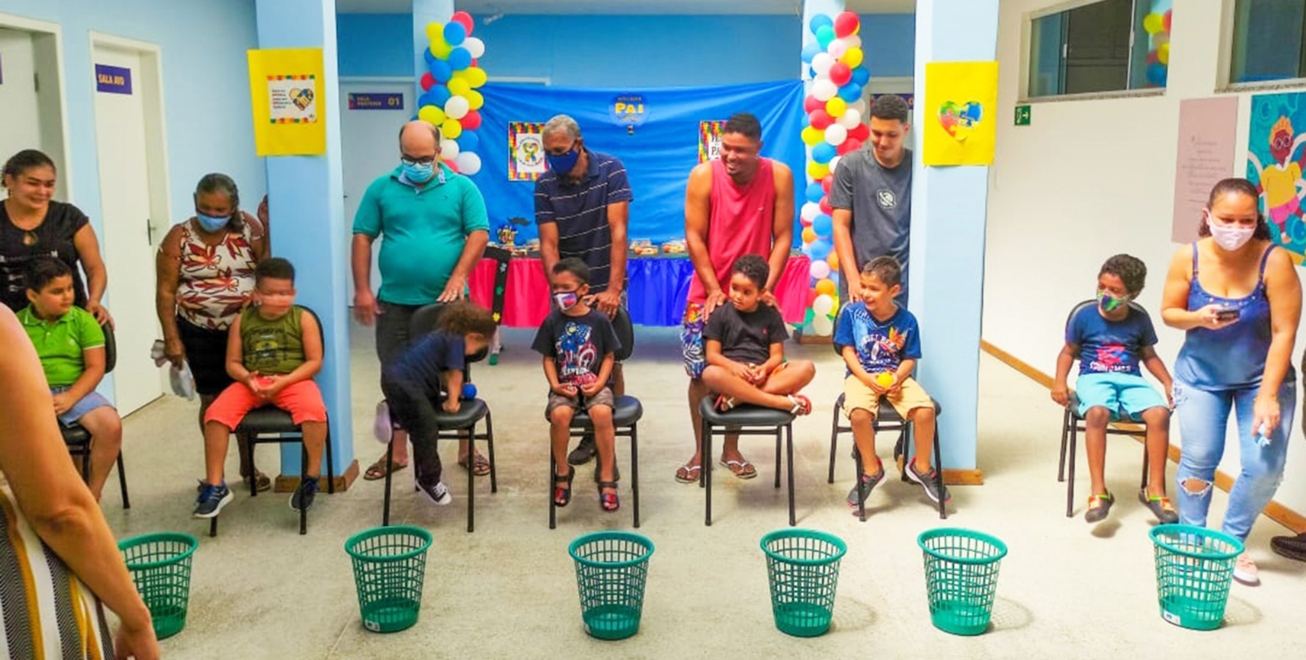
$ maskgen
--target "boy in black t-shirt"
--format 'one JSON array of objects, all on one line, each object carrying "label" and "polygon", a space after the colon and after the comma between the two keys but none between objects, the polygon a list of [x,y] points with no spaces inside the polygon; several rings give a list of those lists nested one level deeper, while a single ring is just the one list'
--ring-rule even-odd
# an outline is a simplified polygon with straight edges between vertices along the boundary
[{"label": "boy in black t-shirt", "polygon": [[[761,256],[745,254],[733,264],[729,284],[729,305],[719,306],[705,324],[704,333],[707,365],[701,377],[711,392],[717,393],[716,408],[726,411],[741,403],[784,410],[797,415],[809,414],[812,408],[810,400],[798,392],[815,378],[815,365],[809,360],[785,361],[783,343],[789,335],[779,311],[773,305],[762,303],[762,291],[769,274],[769,266]],[[721,463],[739,477],[747,479],[756,476],[756,469],[746,459],[729,460],[723,455]]]},{"label": "boy in black t-shirt", "polygon": [[550,386],[546,415],[551,423],[550,435],[555,465],[554,501],[559,507],[570,503],[574,468],[567,462],[567,445],[570,438],[570,426],[575,410],[584,408],[592,422],[599,461],[595,473],[601,508],[609,513],[619,509],[614,449],[613,394],[610,385],[615,353],[620,344],[609,318],[584,302],[589,289],[589,267],[578,258],[565,258],[553,267],[552,297],[556,308],[545,320],[536,335],[532,348],[544,356],[543,367]]}]

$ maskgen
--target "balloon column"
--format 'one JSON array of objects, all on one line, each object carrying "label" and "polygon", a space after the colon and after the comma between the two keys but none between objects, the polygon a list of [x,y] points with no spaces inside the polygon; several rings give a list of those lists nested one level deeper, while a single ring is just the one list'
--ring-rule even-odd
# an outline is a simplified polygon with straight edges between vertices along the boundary
[{"label": "balloon column", "polygon": [[484,54],[485,44],[479,39],[471,36],[474,24],[471,15],[464,11],[454,12],[448,23],[431,22],[425,27],[430,46],[423,54],[429,70],[419,79],[423,92],[418,101],[418,117],[441,129],[441,157],[451,169],[470,176],[478,172],[483,164],[478,154],[479,139],[476,132],[482,120],[479,110],[484,105],[484,98],[478,90],[488,81],[486,72],[477,66],[478,58]]},{"label": "balloon column", "polygon": [[1172,13],[1172,8],[1162,13],[1153,12],[1146,15],[1142,22],[1143,28],[1150,37],[1150,49],[1147,55],[1146,81],[1149,87],[1166,87],[1168,78],[1168,65],[1170,57],[1170,44]]},{"label": "balloon column", "polygon": [[862,121],[868,107],[862,98],[864,86],[870,78],[870,71],[863,65],[864,53],[859,33],[860,21],[856,13],[847,11],[833,18],[827,15],[813,15],[808,26],[816,40],[803,48],[802,57],[810,66],[811,81],[804,104],[809,123],[800,135],[808,149],[806,203],[799,209],[802,227],[802,251],[811,259],[809,305],[804,324],[805,331],[820,336],[830,336],[838,309],[837,283],[840,276],[838,258],[833,246],[831,209],[829,198],[836,168],[843,156],[860,148],[869,137],[869,127]]}]

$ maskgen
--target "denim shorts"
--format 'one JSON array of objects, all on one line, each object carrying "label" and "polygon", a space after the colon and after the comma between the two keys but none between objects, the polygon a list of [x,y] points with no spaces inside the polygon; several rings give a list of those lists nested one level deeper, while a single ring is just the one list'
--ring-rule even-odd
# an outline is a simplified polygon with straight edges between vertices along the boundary
[{"label": "denim shorts", "polygon": [[[59,421],[66,427],[70,427],[77,423],[79,419],[94,409],[101,407],[114,407],[107,399],[97,392],[93,391],[78,401],[66,411],[58,416]],[[51,395],[61,394],[69,390],[70,386],[50,387]]]}]

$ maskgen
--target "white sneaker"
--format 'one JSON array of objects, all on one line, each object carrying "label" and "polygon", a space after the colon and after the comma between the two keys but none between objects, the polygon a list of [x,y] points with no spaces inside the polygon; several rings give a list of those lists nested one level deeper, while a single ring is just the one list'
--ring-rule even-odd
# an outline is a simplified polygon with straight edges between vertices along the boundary
[{"label": "white sneaker", "polygon": [[1233,578],[1239,582],[1249,586],[1258,586],[1260,582],[1258,574],[1259,570],[1257,565],[1250,557],[1248,553],[1245,552],[1238,557],[1233,573]]},{"label": "white sneaker", "polygon": [[425,485],[418,481],[416,484],[417,491],[426,499],[437,505],[444,506],[452,502],[453,498],[451,493],[447,487],[442,482],[438,481],[434,484],[429,486]]},{"label": "white sneaker", "polygon": [[389,444],[392,438],[393,428],[387,401],[383,400],[377,403],[373,428],[374,437],[383,445]]}]

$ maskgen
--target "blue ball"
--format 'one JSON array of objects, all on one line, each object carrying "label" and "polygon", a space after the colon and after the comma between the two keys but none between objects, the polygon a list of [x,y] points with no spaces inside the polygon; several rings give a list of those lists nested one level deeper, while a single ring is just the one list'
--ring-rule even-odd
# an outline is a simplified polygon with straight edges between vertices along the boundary
[{"label": "blue ball", "polygon": [[823,260],[827,258],[833,247],[830,241],[826,239],[819,238],[809,245],[809,258],[817,260]]},{"label": "blue ball", "polygon": [[436,61],[435,57],[432,53],[429,48],[423,50],[423,56],[425,61],[429,67],[432,62]]},{"label": "blue ball", "polygon": [[462,24],[455,21],[451,21],[444,26],[443,33],[446,42],[451,46],[458,46],[463,43],[467,36],[466,28]]},{"label": "blue ball", "polygon": [[443,108],[444,104],[448,101],[451,95],[446,86],[441,84],[436,84],[423,95],[430,98],[431,104]]},{"label": "blue ball", "polygon": [[852,81],[860,85],[865,86],[871,76],[869,69],[863,65],[853,68],[852,75]]},{"label": "blue ball", "polygon": [[813,42],[807,45],[802,49],[801,54],[803,62],[810,64],[816,55],[823,51],[818,44]]},{"label": "blue ball", "polygon": [[1168,71],[1166,66],[1158,62],[1150,64],[1146,71],[1146,77],[1148,82],[1160,87],[1166,86],[1168,77]]},{"label": "blue ball", "polygon": [[441,83],[447,83],[451,78],[453,71],[448,62],[438,59],[429,63],[428,69],[435,80]]},{"label": "blue ball", "polygon": [[462,387],[461,395],[463,400],[468,400],[475,399],[477,395],[477,387],[472,383],[465,383]]},{"label": "blue ball", "polygon": [[476,151],[479,145],[479,138],[476,131],[464,130],[455,141],[458,145],[461,152],[472,152]]},{"label": "blue ball", "polygon": [[809,30],[814,33],[822,27],[827,26],[833,28],[834,22],[832,18],[824,14],[817,14],[812,17],[809,22]]},{"label": "blue ball", "polygon": [[811,154],[814,161],[822,164],[827,163],[837,155],[837,148],[825,142],[822,142],[812,147]]},{"label": "blue ball", "polygon": [[822,186],[819,182],[814,182],[807,187],[805,194],[807,201],[814,203],[819,203],[821,199],[826,195]]},{"label": "blue ball", "polygon": [[862,86],[854,82],[850,82],[839,88],[837,93],[838,97],[850,104],[857,102],[861,98],[862,92]]},{"label": "blue ball", "polygon": [[449,66],[455,71],[460,71],[467,68],[471,65],[472,57],[467,49],[460,47],[454,47],[450,53],[447,59]]},{"label": "blue ball", "polygon": [[812,228],[816,235],[824,239],[828,238],[832,236],[832,220],[831,216],[824,214],[820,214],[813,219]]}]

